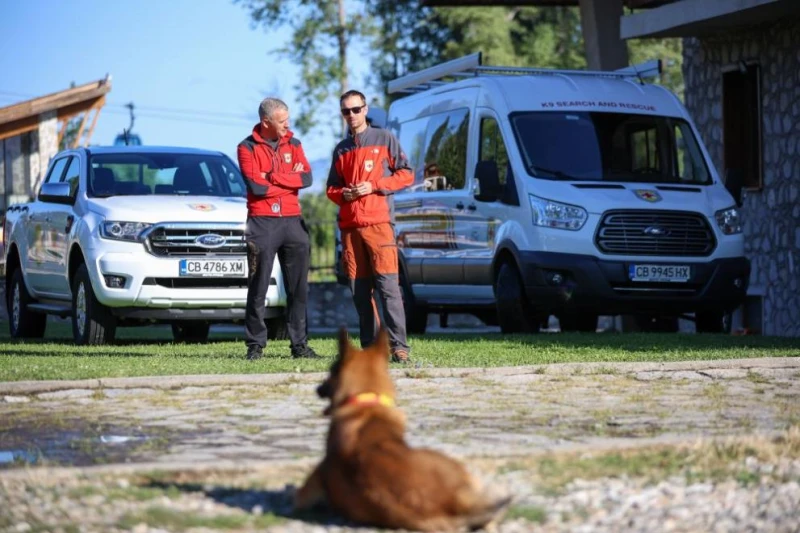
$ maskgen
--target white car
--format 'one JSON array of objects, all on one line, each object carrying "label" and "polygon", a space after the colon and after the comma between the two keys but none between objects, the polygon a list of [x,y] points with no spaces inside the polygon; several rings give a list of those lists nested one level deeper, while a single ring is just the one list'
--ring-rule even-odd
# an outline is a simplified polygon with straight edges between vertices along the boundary
[{"label": "white car", "polygon": [[[113,343],[116,327],[168,323],[177,341],[204,341],[212,323],[243,321],[245,311],[248,268],[244,234],[246,215],[245,185],[237,165],[222,153],[195,149],[140,147],[91,147],[60,152],[52,160],[37,197],[29,203],[11,206],[6,213],[5,227],[6,289],[11,337],[42,337],[45,331],[47,314],[72,317],[74,341],[78,344]],[[284,338],[286,297],[279,265],[276,259],[266,302],[266,315],[271,338]]]}]

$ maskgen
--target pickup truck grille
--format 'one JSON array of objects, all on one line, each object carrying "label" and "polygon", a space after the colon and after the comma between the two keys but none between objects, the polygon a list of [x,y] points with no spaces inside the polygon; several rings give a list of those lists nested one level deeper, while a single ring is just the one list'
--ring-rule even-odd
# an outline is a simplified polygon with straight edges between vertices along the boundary
[{"label": "pickup truck grille", "polygon": [[246,255],[246,244],[244,238],[244,225],[236,224],[221,225],[205,224],[164,224],[153,227],[147,235],[145,243],[148,250],[151,254],[161,257],[218,256]]},{"label": "pickup truck grille", "polygon": [[603,215],[595,236],[595,243],[598,249],[605,254],[618,255],[670,256],[682,257],[709,256],[715,248],[716,242],[712,228],[701,214],[676,211],[661,211],[627,210],[625,211],[609,211]]}]

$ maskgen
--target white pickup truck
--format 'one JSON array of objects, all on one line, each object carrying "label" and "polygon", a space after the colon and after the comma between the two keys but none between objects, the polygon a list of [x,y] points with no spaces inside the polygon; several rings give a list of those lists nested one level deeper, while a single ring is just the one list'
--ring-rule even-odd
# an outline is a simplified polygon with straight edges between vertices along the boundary
[{"label": "white pickup truck", "polygon": [[[6,264],[6,293],[11,337],[18,338],[42,338],[49,314],[71,318],[74,341],[78,344],[113,343],[117,327],[170,323],[175,341],[200,343],[207,338],[211,323],[243,321],[246,301],[248,264],[244,236],[246,215],[245,184],[237,166],[223,153],[183,148],[137,147],[93,147],[62,151],[53,158],[35,200],[8,207],[3,235]],[[286,338],[285,314],[286,294],[277,260],[265,304],[270,338]]]}]

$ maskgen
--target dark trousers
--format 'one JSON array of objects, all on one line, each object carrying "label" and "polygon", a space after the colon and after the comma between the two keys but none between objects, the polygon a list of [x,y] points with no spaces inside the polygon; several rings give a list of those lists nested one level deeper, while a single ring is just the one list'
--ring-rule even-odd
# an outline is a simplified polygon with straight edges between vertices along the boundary
[{"label": "dark trousers", "polygon": [[310,257],[310,246],[308,232],[302,217],[248,217],[245,234],[245,239],[247,244],[249,273],[245,323],[245,341],[247,345],[258,345],[262,347],[266,345],[268,331],[264,320],[266,296],[276,253],[282,270],[287,297],[287,327],[292,349],[298,348],[307,344],[307,313],[308,283],[307,279]]}]

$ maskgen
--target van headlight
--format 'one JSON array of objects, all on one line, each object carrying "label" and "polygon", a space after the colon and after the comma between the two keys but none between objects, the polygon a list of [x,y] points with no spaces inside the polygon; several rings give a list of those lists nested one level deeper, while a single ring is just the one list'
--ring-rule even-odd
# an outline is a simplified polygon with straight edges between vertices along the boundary
[{"label": "van headlight", "polygon": [[570,230],[576,231],[582,228],[586,222],[588,217],[587,211],[581,207],[557,202],[538,197],[533,195],[529,195],[529,199],[532,212],[533,224],[537,226]]},{"label": "van headlight", "polygon": [[142,240],[141,236],[144,231],[152,226],[152,224],[139,222],[111,221],[104,221],[100,226],[100,234],[102,238],[125,241],[138,242]]},{"label": "van headlight", "polygon": [[715,218],[718,225],[723,234],[730,235],[742,233],[742,221],[738,209],[734,207],[733,207],[715,212]]}]

